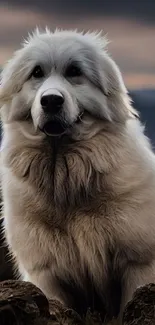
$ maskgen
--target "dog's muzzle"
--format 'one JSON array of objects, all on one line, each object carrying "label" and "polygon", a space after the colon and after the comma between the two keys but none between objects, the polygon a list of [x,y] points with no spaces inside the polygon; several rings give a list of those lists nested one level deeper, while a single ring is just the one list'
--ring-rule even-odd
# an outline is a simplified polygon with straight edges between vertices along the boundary
[{"label": "dog's muzzle", "polygon": [[46,122],[40,130],[46,134],[48,136],[54,137],[59,136],[61,136],[65,134],[68,130],[68,129],[72,128],[75,123],[80,123],[82,119],[84,112],[81,112],[78,116],[74,123],[70,124],[60,119],[56,118]]},{"label": "dog's muzzle", "polygon": [[83,113],[83,111],[81,111],[76,120],[71,124],[66,121],[63,117],[63,111],[64,101],[65,101],[63,96],[58,90],[54,89],[49,89],[43,93],[40,100],[40,104],[41,104],[44,115],[44,120],[42,124],[39,128],[43,132],[48,136],[61,136],[66,133],[68,129],[72,127],[74,123],[79,123],[81,120]]}]

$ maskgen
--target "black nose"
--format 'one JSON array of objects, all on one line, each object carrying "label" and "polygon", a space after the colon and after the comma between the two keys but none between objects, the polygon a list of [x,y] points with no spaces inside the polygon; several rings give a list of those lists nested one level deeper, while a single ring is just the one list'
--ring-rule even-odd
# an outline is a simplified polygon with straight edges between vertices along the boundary
[{"label": "black nose", "polygon": [[59,112],[61,109],[64,102],[64,98],[65,97],[61,96],[55,94],[51,94],[49,95],[45,95],[41,97],[41,103],[43,110],[47,113],[55,114]]}]

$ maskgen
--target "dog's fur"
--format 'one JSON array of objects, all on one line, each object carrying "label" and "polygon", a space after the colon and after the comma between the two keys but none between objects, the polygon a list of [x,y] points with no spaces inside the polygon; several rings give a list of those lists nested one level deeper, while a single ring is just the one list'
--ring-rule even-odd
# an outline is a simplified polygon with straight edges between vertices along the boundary
[{"label": "dog's fur", "polygon": [[[125,304],[131,297],[137,287],[155,280],[155,158],[148,140],[143,133],[143,129],[132,106],[118,68],[106,51],[106,40],[99,35],[88,33],[84,34],[70,31],[61,31],[41,33],[37,30],[4,68],[0,93],[2,123],[3,121],[2,166],[2,189],[4,205],[3,211],[5,232],[10,251],[15,259],[20,273],[24,279],[32,282],[42,289],[49,298],[57,298],[67,305],[76,309],[80,314],[84,314],[88,307],[101,311],[103,318],[106,312],[109,318],[121,315]],[[39,130],[38,125],[45,119],[40,102],[41,93],[49,89],[61,91],[65,99],[62,115],[58,119],[67,121],[70,126],[62,137],[49,137]],[[82,76],[66,79],[63,73],[71,61],[76,62],[82,71]],[[42,65],[46,75],[40,79],[30,78],[31,72],[36,65]],[[75,123],[82,107],[84,114],[79,123]]]}]

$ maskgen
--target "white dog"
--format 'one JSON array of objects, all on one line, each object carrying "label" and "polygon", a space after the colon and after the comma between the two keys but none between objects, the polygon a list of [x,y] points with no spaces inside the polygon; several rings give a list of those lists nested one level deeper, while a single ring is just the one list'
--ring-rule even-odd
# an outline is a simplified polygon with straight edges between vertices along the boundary
[{"label": "white dog", "polygon": [[103,318],[121,317],[123,309],[137,287],[155,280],[155,157],[132,106],[118,68],[106,51],[106,40],[99,35],[89,33],[83,34],[71,31],[41,32],[36,31],[6,66],[2,74],[2,82],[0,94],[3,129],[2,174],[2,190],[4,205],[3,211],[5,232],[10,251],[15,259],[19,271],[23,279],[33,282],[50,298],[57,298],[68,306],[76,309],[83,316],[89,307],[100,312]]}]

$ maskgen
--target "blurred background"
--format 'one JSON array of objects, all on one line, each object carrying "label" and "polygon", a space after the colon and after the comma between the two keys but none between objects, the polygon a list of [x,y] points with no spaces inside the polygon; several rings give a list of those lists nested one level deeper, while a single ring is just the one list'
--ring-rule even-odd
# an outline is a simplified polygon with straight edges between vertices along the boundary
[{"label": "blurred background", "polygon": [[101,30],[101,28],[111,41],[109,45],[109,51],[118,64],[123,74],[127,86],[131,89],[144,87],[147,88],[155,85],[155,0],[64,0],[18,0],[0,1],[0,65],[2,66],[7,59],[12,55],[13,50],[19,47],[20,43],[29,31],[33,30],[37,26],[43,27],[48,26],[53,30],[57,27],[64,28],[77,28],[80,30],[96,29]]}]

